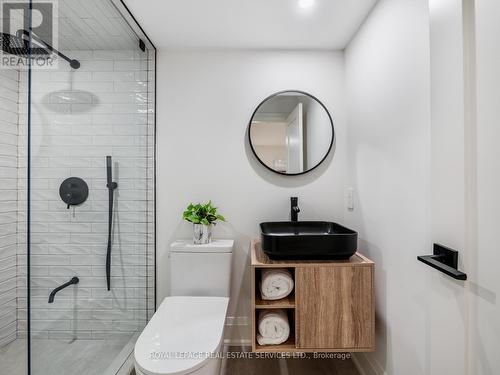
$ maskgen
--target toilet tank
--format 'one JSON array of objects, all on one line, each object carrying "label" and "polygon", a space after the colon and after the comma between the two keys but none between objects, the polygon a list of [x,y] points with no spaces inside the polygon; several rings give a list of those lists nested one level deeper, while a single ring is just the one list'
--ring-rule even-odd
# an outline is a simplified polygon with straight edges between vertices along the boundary
[{"label": "toilet tank", "polygon": [[232,254],[234,244],[233,240],[213,240],[210,244],[194,245],[192,240],[180,240],[176,241],[171,244],[170,252],[171,270],[170,274],[171,288],[171,295],[176,296],[210,296],[229,297]]}]

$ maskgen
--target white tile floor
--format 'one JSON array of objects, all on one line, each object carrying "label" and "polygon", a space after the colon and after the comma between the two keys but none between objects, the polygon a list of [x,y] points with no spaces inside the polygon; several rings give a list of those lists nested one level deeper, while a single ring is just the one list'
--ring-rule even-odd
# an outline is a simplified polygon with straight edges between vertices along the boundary
[{"label": "white tile floor", "polygon": [[[64,374],[79,375],[103,375],[108,367],[118,355],[129,339],[111,340],[33,340],[32,351],[32,375],[60,375]],[[26,340],[22,339],[18,339],[0,349],[0,373],[12,375],[26,375],[27,372],[26,367]]]}]

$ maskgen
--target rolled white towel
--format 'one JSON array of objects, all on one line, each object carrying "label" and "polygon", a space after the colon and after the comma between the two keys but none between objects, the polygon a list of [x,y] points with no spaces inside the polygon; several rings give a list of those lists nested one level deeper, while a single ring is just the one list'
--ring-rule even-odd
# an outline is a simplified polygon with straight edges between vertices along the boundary
[{"label": "rolled white towel", "polygon": [[286,269],[263,269],[261,273],[261,278],[260,287],[261,295],[263,300],[277,300],[286,297],[293,291],[294,283],[291,272]]},{"label": "rolled white towel", "polygon": [[259,333],[257,336],[257,341],[259,345],[277,345],[287,341],[290,334],[290,328],[287,314],[284,310],[278,309],[274,309],[272,310],[263,310],[259,313],[258,328]]}]

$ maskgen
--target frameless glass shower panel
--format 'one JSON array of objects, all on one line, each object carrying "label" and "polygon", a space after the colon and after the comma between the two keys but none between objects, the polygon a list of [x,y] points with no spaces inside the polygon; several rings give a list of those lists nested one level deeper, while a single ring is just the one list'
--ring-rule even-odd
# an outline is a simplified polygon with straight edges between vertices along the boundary
[{"label": "frameless glass shower panel", "polygon": [[[31,373],[36,375],[63,374],[112,374],[130,353],[135,339],[154,309],[154,87],[153,82],[154,54],[140,43],[139,38],[110,1],[98,0],[84,1],[60,0],[57,5],[57,37],[53,41],[55,65],[45,69],[32,69],[30,91],[30,117],[27,125],[31,142],[29,153],[30,178],[29,311],[29,329],[31,348]],[[33,38],[32,43],[42,43]]]}]

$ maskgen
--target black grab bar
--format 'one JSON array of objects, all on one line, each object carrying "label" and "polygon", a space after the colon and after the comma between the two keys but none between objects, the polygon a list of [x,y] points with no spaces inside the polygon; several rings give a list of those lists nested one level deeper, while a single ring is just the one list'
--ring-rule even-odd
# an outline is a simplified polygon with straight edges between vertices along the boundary
[{"label": "black grab bar", "polygon": [[112,181],[112,156],[106,156],[107,174],[107,184],[109,201],[108,220],[108,241],[107,245],[106,266],[106,270],[107,290],[110,291],[111,271],[111,246],[112,230],[113,212],[114,190],[118,187],[117,183]]},{"label": "black grab bar", "polygon": [[54,301],[55,294],[61,290],[71,285],[80,283],[79,282],[79,278],[77,277],[73,277],[71,280],[64,284],[56,288],[51,292],[49,296],[48,303],[53,303]]},{"label": "black grab bar", "polygon": [[460,280],[467,280],[467,274],[458,270],[458,251],[449,248],[438,244],[434,244],[433,251],[433,255],[418,256],[417,259],[422,262],[430,266],[455,279]]}]

